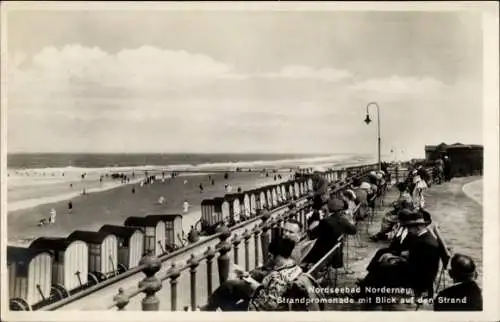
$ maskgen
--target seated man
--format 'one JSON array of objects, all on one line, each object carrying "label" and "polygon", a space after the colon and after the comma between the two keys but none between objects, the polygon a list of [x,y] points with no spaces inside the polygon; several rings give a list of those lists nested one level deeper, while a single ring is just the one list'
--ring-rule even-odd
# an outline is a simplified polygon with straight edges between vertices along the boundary
[{"label": "seated man", "polygon": [[314,242],[313,240],[307,240],[301,241],[302,231],[302,223],[294,219],[288,219],[284,224],[281,230],[282,232],[282,238],[288,239],[292,240],[295,244],[295,246],[292,252],[291,256],[297,265],[301,265],[304,258],[313,246]]},{"label": "seated man", "polygon": [[[269,244],[269,252],[270,258],[266,265],[260,271],[258,275],[241,273],[240,278],[233,280],[229,280],[217,288],[208,299],[208,303],[202,310],[213,311],[219,308],[224,311],[270,310],[277,310],[281,309],[277,299],[286,292],[286,285],[303,272],[301,269],[290,256],[296,244],[291,240],[286,238],[276,238]],[[262,271],[267,271],[267,274],[262,274]]]},{"label": "seated man", "polygon": [[477,274],[474,261],[468,256],[459,254],[455,254],[452,258],[450,264],[451,268],[449,272],[450,277],[453,279],[454,285],[451,286],[438,293],[438,294],[434,301],[434,311],[482,311],[483,307],[482,293],[480,288],[474,280],[477,278]]},{"label": "seated man", "polygon": [[[343,213],[348,207],[346,201],[339,199],[331,199],[328,203],[328,208],[330,215],[321,220],[317,226],[310,232],[311,239],[316,239],[313,247],[305,257],[303,262],[310,264],[313,264],[317,262],[335,246],[340,236],[344,234],[354,235],[357,231],[356,226],[344,217]],[[332,267],[335,268],[343,267],[343,255],[341,247],[333,260]]]},{"label": "seated man", "polygon": [[265,277],[261,283],[251,279],[246,280],[254,292],[248,306],[248,311],[288,311],[288,305],[280,303],[280,299],[285,295],[291,286],[293,281],[301,275],[303,271],[295,262],[291,257],[295,244],[292,240],[285,238],[281,238],[276,241],[277,245],[273,259],[274,266],[271,272]]},{"label": "seated man", "polygon": [[361,286],[362,292],[368,287],[407,287],[413,289],[415,296],[419,297],[425,292],[432,289],[434,280],[438,272],[440,257],[439,244],[437,240],[427,228],[427,222],[424,220],[422,212],[405,209],[399,212],[399,220],[400,224],[403,228],[400,235],[392,241],[391,245],[387,248],[382,249],[377,252],[367,267],[368,274],[364,279],[358,283]]},{"label": "seated man", "polygon": [[407,186],[405,182],[401,182],[396,185],[399,191],[399,196],[398,200],[394,204],[394,209],[386,214],[382,219],[380,232],[369,238],[373,241],[386,240],[388,239],[391,232],[395,233],[399,227],[398,222],[398,214],[400,210],[405,209],[413,209],[413,201],[410,194],[407,191]]},{"label": "seated man", "polygon": [[406,209],[413,209],[413,204],[411,200],[399,199],[394,204],[394,209],[386,213],[382,219],[381,223],[381,227],[380,231],[376,234],[370,237],[371,240],[376,242],[382,240],[389,240],[389,234],[394,231],[395,228],[397,228],[398,220],[398,214],[401,210]]},{"label": "seated man", "polygon": [[[281,238],[274,239],[269,246],[268,253],[269,257],[263,266],[255,268],[250,272],[250,276],[258,282],[262,282],[265,277],[272,271],[275,265],[274,259],[277,251],[278,243],[279,239],[284,239],[291,240],[294,245],[291,255],[296,264],[300,264],[304,255],[308,252],[311,247],[311,242],[304,242],[298,243],[301,235],[302,224],[296,220],[290,219],[284,223],[282,230],[282,234]],[[219,308],[224,311],[243,310],[247,310],[247,306],[252,292],[248,284],[240,279],[233,279],[225,282],[217,288],[209,298],[208,305],[204,308],[207,310],[214,310]]]}]

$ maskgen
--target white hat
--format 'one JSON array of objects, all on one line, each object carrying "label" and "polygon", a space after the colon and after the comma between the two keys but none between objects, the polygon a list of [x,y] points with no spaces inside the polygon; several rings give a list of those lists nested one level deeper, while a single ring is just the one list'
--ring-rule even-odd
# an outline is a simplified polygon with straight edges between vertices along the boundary
[{"label": "white hat", "polygon": [[360,189],[371,190],[371,186],[370,184],[366,182],[362,182],[360,186]]}]

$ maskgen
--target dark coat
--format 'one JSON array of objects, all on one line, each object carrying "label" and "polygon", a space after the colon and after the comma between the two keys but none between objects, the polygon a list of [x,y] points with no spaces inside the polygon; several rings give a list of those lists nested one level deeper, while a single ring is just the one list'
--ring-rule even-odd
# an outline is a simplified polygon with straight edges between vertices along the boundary
[{"label": "dark coat", "polygon": [[[433,290],[433,283],[438,273],[440,258],[439,245],[437,240],[427,231],[419,236],[406,236],[403,242],[398,245],[395,240],[389,247],[379,250],[367,267],[369,273],[365,279],[365,285],[376,286],[403,287],[411,287],[417,295],[424,292]],[[378,258],[385,253],[390,253],[399,256],[402,251],[408,251],[409,255],[407,261],[401,262],[394,266],[386,266],[382,267],[378,262]]]},{"label": "dark coat", "polygon": [[[315,244],[303,261],[307,263],[316,263],[336,245],[339,237],[344,234],[354,235],[357,231],[356,226],[352,224],[343,216],[338,214],[334,214],[320,221],[319,225],[311,232],[311,239],[316,238]],[[334,266],[342,265],[341,258],[342,252],[338,251],[339,255],[335,261],[341,261]]]},{"label": "dark coat", "polygon": [[434,281],[438,273],[440,258],[439,244],[436,238],[426,230],[425,233],[419,236],[411,237],[408,236],[408,244],[409,256],[406,271],[409,286],[413,288],[416,293],[428,291],[432,291]]},{"label": "dark coat", "polygon": [[[434,301],[434,311],[482,311],[483,307],[482,292],[478,285],[473,281],[468,281],[452,286],[438,293],[438,294]],[[465,298],[464,303],[455,300],[459,299],[461,300]],[[450,302],[453,300],[459,303],[445,303]]]}]

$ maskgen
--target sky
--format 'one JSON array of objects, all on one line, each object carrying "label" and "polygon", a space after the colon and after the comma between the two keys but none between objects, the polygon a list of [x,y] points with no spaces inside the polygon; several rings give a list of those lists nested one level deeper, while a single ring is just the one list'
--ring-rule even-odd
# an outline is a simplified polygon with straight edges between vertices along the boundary
[{"label": "sky", "polygon": [[376,153],[377,114],[373,104],[369,111],[373,123],[364,124],[367,103],[376,102],[380,109],[383,155],[392,150],[410,156],[424,156],[424,144],[455,143],[482,144],[482,39],[481,16],[468,12],[217,11],[122,11],[118,10],[92,11],[10,11],[7,18],[7,78],[8,152],[119,152],[346,153]]}]

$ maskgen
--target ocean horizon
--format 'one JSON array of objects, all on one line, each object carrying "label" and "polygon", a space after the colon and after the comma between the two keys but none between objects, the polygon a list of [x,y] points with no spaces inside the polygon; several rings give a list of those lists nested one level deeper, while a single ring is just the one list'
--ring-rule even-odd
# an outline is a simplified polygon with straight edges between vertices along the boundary
[{"label": "ocean horizon", "polygon": [[76,168],[109,168],[132,167],[163,166],[239,166],[264,165],[270,162],[277,162],[285,164],[294,164],[308,162],[326,162],[353,159],[357,161],[371,156],[354,153],[303,153],[299,154],[255,153],[7,153],[7,168],[12,170],[21,169],[53,169]]}]

